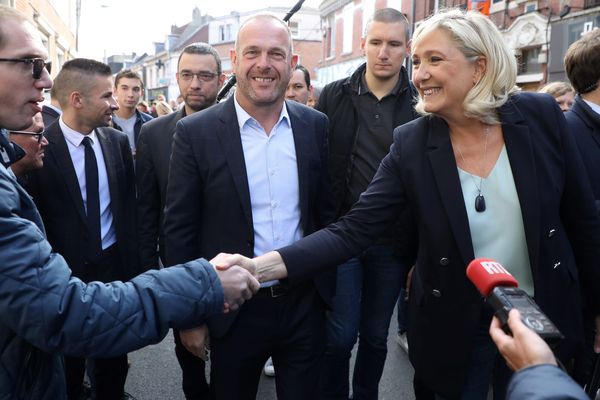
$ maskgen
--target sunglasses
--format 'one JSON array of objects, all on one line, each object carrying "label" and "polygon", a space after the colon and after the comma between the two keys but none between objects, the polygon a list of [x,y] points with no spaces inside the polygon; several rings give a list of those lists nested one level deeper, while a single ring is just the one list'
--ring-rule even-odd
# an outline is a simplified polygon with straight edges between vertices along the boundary
[{"label": "sunglasses", "polygon": [[16,134],[17,135],[27,135],[36,137],[37,142],[40,143],[42,140],[43,136],[43,132],[35,133],[37,132],[21,131],[10,131],[8,132],[12,135]]},{"label": "sunglasses", "polygon": [[35,80],[40,79],[44,68],[50,73],[51,71],[51,61],[46,61],[40,58],[0,58],[0,62],[19,62],[32,65],[32,75]]}]

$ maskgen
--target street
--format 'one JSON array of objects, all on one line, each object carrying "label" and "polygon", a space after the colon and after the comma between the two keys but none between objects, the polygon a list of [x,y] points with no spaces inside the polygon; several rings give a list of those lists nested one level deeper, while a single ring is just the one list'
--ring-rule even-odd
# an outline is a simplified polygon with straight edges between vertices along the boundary
[{"label": "street", "polygon": [[[175,356],[172,334],[170,334],[159,344],[142,349],[129,355],[131,363],[125,390],[139,400],[185,400],[181,387],[181,372]],[[396,331],[396,318],[394,313],[388,339],[388,354],[384,371],[380,384],[379,400],[414,400],[412,385],[413,370],[407,356],[395,341]],[[262,400],[276,400],[274,378],[265,377],[263,373],[260,384],[257,399]]]}]

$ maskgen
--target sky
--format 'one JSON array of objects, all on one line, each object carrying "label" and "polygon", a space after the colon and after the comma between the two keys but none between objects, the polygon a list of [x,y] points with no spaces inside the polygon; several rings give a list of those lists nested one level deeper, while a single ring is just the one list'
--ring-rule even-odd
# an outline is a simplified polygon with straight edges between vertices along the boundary
[{"label": "sky", "polygon": [[[271,6],[279,6],[292,9],[297,0],[280,0],[276,3],[272,0],[150,0],[86,0],[82,2],[79,39],[79,56],[101,60],[115,54],[128,54],[135,52],[140,55],[146,52],[153,53],[153,41],[163,42],[170,29],[171,25],[182,25],[191,21],[193,8],[197,5],[203,15],[208,14],[214,17],[226,15],[233,11],[243,12]],[[305,0],[303,7],[310,7],[317,8],[322,0]]]}]

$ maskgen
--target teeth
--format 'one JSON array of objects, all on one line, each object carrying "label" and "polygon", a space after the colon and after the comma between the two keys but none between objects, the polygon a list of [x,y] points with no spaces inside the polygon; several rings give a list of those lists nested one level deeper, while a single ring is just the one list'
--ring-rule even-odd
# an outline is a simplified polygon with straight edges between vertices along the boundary
[{"label": "teeth", "polygon": [[437,88],[434,88],[430,89],[425,89],[423,92],[425,96],[432,95],[438,92],[440,90]]},{"label": "teeth", "polygon": [[254,79],[257,81],[262,82],[264,83],[273,81],[275,79],[271,78],[267,78],[255,77]]}]

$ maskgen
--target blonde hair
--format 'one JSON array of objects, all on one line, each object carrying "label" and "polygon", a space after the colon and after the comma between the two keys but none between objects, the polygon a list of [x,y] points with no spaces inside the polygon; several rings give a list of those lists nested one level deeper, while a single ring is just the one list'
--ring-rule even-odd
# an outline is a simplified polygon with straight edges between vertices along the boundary
[{"label": "blonde hair", "polygon": [[159,101],[156,105],[156,112],[158,116],[161,116],[169,114],[173,112],[173,111],[169,104],[165,101]]},{"label": "blonde hair", "polygon": [[551,82],[540,88],[538,90],[539,93],[546,93],[551,95],[556,98],[564,95],[570,92],[576,92],[571,85],[565,82],[559,81],[555,82]]},{"label": "blonde hair", "polygon": [[[489,19],[478,12],[472,11],[462,11],[458,9],[447,9],[428,17],[416,30],[412,39],[412,48],[416,47],[421,39],[436,29],[440,29],[446,32],[457,47],[469,61],[475,62],[481,57],[486,58],[486,69],[482,77],[466,95],[463,105],[464,113],[466,117],[478,119],[486,124],[496,124],[500,122],[496,109],[503,105],[516,90],[517,64],[514,56],[503,39],[498,29]],[[423,115],[430,115],[424,109],[423,100],[419,97],[415,107],[416,111]]]}]

